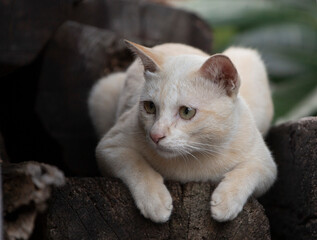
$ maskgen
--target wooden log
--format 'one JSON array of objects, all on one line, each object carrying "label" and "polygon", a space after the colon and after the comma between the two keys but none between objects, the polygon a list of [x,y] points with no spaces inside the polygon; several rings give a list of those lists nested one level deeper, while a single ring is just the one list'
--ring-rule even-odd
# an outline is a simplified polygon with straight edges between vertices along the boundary
[{"label": "wooden log", "polygon": [[26,162],[18,164],[6,163],[2,164],[3,193],[4,237],[7,240],[21,240],[28,239],[32,233],[34,228],[34,224],[37,214],[42,212],[46,209],[47,201],[50,196],[52,187],[55,186],[59,186],[63,185],[65,180],[62,172],[52,166],[35,162]]},{"label": "wooden log", "polygon": [[171,218],[167,223],[161,224],[154,223],[143,217],[134,204],[133,200],[128,190],[124,184],[118,180],[114,179],[98,178],[68,178],[67,183],[64,187],[55,190],[49,207],[47,219],[47,236],[49,240],[88,239],[182,239],[230,239],[234,240],[245,239],[270,239],[269,225],[262,206],[253,198],[248,201],[243,210],[235,220],[225,223],[218,223],[211,219],[210,206],[210,197],[213,190],[214,186],[208,183],[193,183],[181,184],[174,182],[168,182],[167,186],[170,191],[173,198],[173,210]]},{"label": "wooden log", "polygon": [[161,42],[181,42],[201,48],[206,51],[210,51],[211,43],[211,33],[208,25],[194,14],[178,9],[144,0],[92,0],[88,1],[74,0],[65,1],[63,0],[32,0],[32,2],[25,0],[14,1],[10,0],[0,0],[0,76],[9,73],[17,68],[31,63],[37,56],[60,25],[67,20],[71,20],[101,28],[108,29],[114,31],[121,36],[145,44],[157,44]]},{"label": "wooden log", "polygon": [[279,171],[277,181],[273,187],[261,200],[265,208],[271,224],[272,238],[276,239],[299,240],[304,240],[317,239],[317,139],[317,117],[308,117],[296,122],[292,122],[273,127],[268,134],[267,141],[272,151],[278,166]]},{"label": "wooden log", "polygon": [[98,175],[98,172],[95,159],[95,148],[97,141],[88,113],[87,102],[89,92],[94,82],[104,75],[110,72],[126,68],[132,60],[132,56],[125,47],[121,39],[114,33],[110,31],[104,30],[70,21],[68,21],[61,26],[54,36],[47,47],[40,76],[36,106],[36,110],[46,130],[59,144],[63,154],[62,159],[66,168],[67,173],[78,176],[91,176]]}]

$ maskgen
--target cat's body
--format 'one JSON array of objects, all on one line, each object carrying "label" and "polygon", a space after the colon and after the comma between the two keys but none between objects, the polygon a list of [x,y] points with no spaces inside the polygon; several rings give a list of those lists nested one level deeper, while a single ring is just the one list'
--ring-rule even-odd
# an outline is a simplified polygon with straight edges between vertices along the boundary
[{"label": "cat's body", "polygon": [[[99,81],[92,90],[89,102],[90,112],[95,126],[100,136],[106,133],[99,143],[96,152],[99,168],[104,174],[109,173],[120,178],[126,183],[143,215],[157,222],[168,221],[172,208],[172,199],[162,180],[169,179],[183,182],[196,181],[208,181],[221,182],[211,196],[211,215],[220,222],[232,219],[239,213],[249,196],[261,194],[271,186],[276,176],[276,166],[261,136],[268,130],[273,110],[265,67],[257,53],[251,49],[231,48],[224,52],[231,60],[221,54],[211,57],[197,49],[179,44],[165,44],[149,49],[129,42],[130,47],[143,61],[135,61],[126,72],[113,75]],[[189,115],[195,113],[191,118],[187,119]],[[238,76],[232,62],[238,71]]]}]

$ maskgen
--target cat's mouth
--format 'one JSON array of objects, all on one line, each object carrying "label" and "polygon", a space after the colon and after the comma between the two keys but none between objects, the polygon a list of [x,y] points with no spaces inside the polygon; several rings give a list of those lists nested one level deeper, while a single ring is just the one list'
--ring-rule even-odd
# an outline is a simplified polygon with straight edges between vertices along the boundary
[{"label": "cat's mouth", "polygon": [[162,156],[166,158],[171,158],[175,157],[179,155],[174,149],[168,148],[164,146],[160,145],[157,145],[156,148],[157,153]]},{"label": "cat's mouth", "polygon": [[169,145],[162,144],[161,142],[157,144],[155,144],[149,137],[149,141],[150,141],[153,148],[158,154],[159,155],[166,158],[171,158],[175,157],[179,155],[178,152]]},{"label": "cat's mouth", "polygon": [[175,153],[175,151],[173,150],[160,145],[157,145],[156,149],[159,151],[170,153]]}]

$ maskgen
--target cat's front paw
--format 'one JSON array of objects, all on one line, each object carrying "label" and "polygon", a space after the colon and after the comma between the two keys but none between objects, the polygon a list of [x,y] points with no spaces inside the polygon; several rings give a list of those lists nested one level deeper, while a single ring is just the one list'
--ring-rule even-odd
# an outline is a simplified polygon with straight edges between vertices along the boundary
[{"label": "cat's front paw", "polygon": [[237,216],[241,211],[242,210],[244,205],[247,198],[247,196],[242,196],[242,192],[238,194],[233,192],[229,189],[221,188],[217,188],[212,195],[210,205],[211,203],[211,213],[213,218],[218,221],[221,222],[232,220],[237,217]]},{"label": "cat's front paw", "polygon": [[151,219],[152,221],[160,223],[168,221],[172,211],[173,207],[172,202],[172,198],[169,192],[164,184],[155,184],[155,186],[148,186],[145,188],[139,190],[135,197],[136,205],[140,210],[144,217]]}]

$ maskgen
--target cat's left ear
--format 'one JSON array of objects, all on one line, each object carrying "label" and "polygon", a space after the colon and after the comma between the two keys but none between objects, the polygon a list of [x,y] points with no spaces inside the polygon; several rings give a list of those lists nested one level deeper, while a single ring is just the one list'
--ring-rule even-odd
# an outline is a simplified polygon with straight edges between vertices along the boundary
[{"label": "cat's left ear", "polygon": [[163,57],[160,52],[156,51],[153,49],[145,47],[127,40],[124,40],[129,49],[134,53],[140,58],[142,62],[144,67],[144,71],[155,72],[160,70],[162,65],[163,59]]},{"label": "cat's left ear", "polygon": [[228,96],[232,96],[237,94],[240,85],[240,81],[238,73],[235,67],[232,62],[227,56],[221,54],[217,54],[212,56],[208,59],[206,61],[199,70],[199,73],[205,78],[213,81],[217,84],[224,88]]}]

